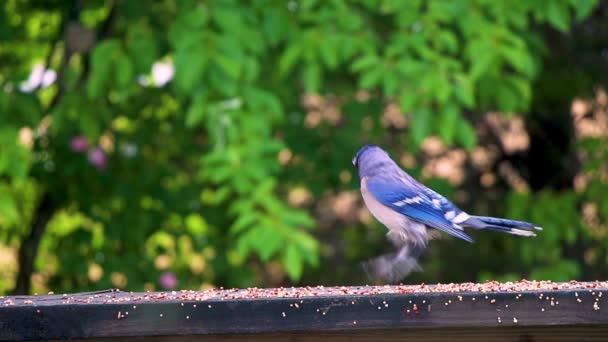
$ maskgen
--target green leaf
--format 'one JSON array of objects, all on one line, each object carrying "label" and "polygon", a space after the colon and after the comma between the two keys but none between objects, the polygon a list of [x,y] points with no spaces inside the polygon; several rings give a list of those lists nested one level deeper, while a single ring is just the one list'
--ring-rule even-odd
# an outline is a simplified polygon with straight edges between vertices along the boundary
[{"label": "green leaf", "polygon": [[456,80],[453,91],[455,96],[459,101],[465,108],[472,108],[475,104],[475,96],[474,87],[473,83],[469,77],[465,75],[459,75],[455,78]]},{"label": "green leaf", "polygon": [[396,92],[401,80],[395,73],[386,73],[383,79],[383,88],[385,96],[387,96],[392,97]]},{"label": "green leaf", "polygon": [[432,114],[428,109],[423,107],[415,111],[412,118],[411,135],[413,142],[416,146],[420,146],[422,142],[431,132],[431,128]]},{"label": "green leaf", "polygon": [[277,230],[270,226],[265,226],[259,230],[256,234],[256,238],[258,241],[259,247],[257,251],[263,261],[267,261],[279,250],[282,245],[284,241],[281,235],[282,234],[278,234]]},{"label": "green leaf", "polygon": [[20,215],[18,209],[17,204],[15,200],[10,193],[6,191],[8,189],[1,189],[0,194],[0,225],[6,225],[18,223],[20,219]]},{"label": "green leaf", "polygon": [[160,58],[159,53],[158,42],[154,37],[152,29],[143,23],[129,25],[127,29],[127,36],[126,47],[130,58],[134,63],[136,73],[147,73],[155,61]]},{"label": "green leaf", "polygon": [[531,78],[535,75],[536,71],[535,63],[529,53],[526,49],[522,49],[514,48],[509,46],[502,49],[501,53],[512,67],[523,74],[525,76]]},{"label": "green leaf", "polygon": [[257,222],[260,214],[257,212],[246,211],[241,213],[233,224],[230,228],[230,232],[233,234],[237,234],[243,231],[253,225]]},{"label": "green leaf", "polygon": [[117,56],[115,71],[115,77],[117,84],[118,88],[126,88],[134,82],[134,65],[126,54],[122,53]]},{"label": "green leaf", "polygon": [[459,109],[456,105],[447,105],[443,107],[440,115],[438,127],[441,138],[449,145],[453,143],[456,131],[459,127],[459,121],[463,120],[460,116]]},{"label": "green leaf", "polygon": [[569,7],[564,4],[564,3],[556,1],[550,1],[546,3],[546,13],[548,21],[557,29],[563,32],[567,32],[569,27],[570,22],[570,18]]},{"label": "green leaf", "polygon": [[359,86],[364,89],[369,89],[379,84],[382,79],[384,75],[384,68],[380,65],[378,65],[373,68],[362,74],[359,80]]},{"label": "green leaf", "polygon": [[319,52],[322,59],[325,64],[330,70],[334,70],[338,64],[338,54],[337,47],[334,40],[325,38],[320,44],[319,47]]},{"label": "green leaf", "polygon": [[517,110],[519,98],[518,95],[513,88],[506,84],[502,84],[497,86],[497,92],[498,92],[497,96],[498,108],[502,111],[511,113]]},{"label": "green leaf", "polygon": [[319,65],[315,63],[306,66],[304,70],[303,78],[304,86],[307,91],[312,91],[314,92],[319,91],[321,84],[321,69]]},{"label": "green leaf", "polygon": [[[209,13],[206,6],[201,4],[194,6],[194,8],[184,11],[178,18],[179,22],[184,25],[190,29],[200,29],[204,28],[208,21],[209,17]],[[225,18],[221,18],[221,14],[215,13],[220,20]]]},{"label": "green leaf", "polygon": [[207,97],[205,92],[199,91],[195,95],[186,115],[186,127],[192,128],[200,124],[203,120],[208,109],[207,106]]},{"label": "green leaf", "polygon": [[374,66],[379,63],[379,59],[377,55],[373,54],[368,54],[354,61],[350,69],[355,72],[360,72],[373,66]]},{"label": "green leaf", "polygon": [[241,64],[237,61],[227,56],[223,55],[216,55],[214,60],[221,68],[225,72],[231,77],[235,79],[239,79],[241,72]]},{"label": "green leaf", "polygon": [[441,48],[450,53],[454,53],[458,51],[459,44],[456,35],[452,31],[448,30],[443,30],[439,32],[436,38],[437,39],[437,43]]},{"label": "green leaf", "polygon": [[399,98],[400,109],[405,113],[409,113],[415,110],[418,103],[419,97],[414,93],[407,91],[403,91],[400,97]]},{"label": "green leaf", "polygon": [[487,73],[494,67],[496,66],[496,55],[492,47],[484,42],[473,42],[471,44],[472,48],[469,53],[471,56],[471,65],[470,75],[473,80],[476,80],[483,77]]},{"label": "green leaf", "polygon": [[576,20],[581,21],[587,18],[591,13],[597,6],[598,2],[597,0],[571,0],[570,3],[574,7],[576,14]]},{"label": "green leaf", "polygon": [[109,39],[101,42],[94,48],[91,54],[91,73],[87,85],[87,93],[88,97],[93,99],[98,98],[103,94],[109,86],[110,76],[112,73],[112,65],[116,54],[120,53],[120,43],[115,39]]},{"label": "green leaf", "polygon": [[271,46],[274,46],[280,42],[284,38],[286,34],[286,30],[284,28],[288,26],[289,24],[286,16],[282,15],[281,11],[277,9],[272,8],[268,8],[265,12],[264,20],[262,22],[263,28],[267,38]]},{"label": "green leaf", "polygon": [[29,169],[31,152],[25,147],[18,142],[18,132],[15,128],[10,126],[4,127],[0,127],[0,176],[5,175],[15,178],[22,179],[26,177]]},{"label": "green leaf", "polygon": [[204,49],[199,45],[182,50],[176,51],[175,60],[175,70],[174,85],[179,92],[185,95],[190,94],[202,80],[207,66],[208,60],[204,53]]},{"label": "green leaf", "polygon": [[458,120],[456,135],[457,141],[463,145],[466,149],[470,151],[476,146],[477,142],[477,136],[476,132],[474,128],[468,121],[464,119]]},{"label": "green leaf", "polygon": [[301,253],[294,244],[288,245],[284,255],[283,262],[285,268],[289,276],[292,281],[296,281],[300,279],[303,271],[303,262]]},{"label": "green leaf", "polygon": [[250,87],[245,90],[244,95],[246,105],[254,112],[265,112],[260,114],[266,115],[271,118],[276,119],[281,118],[283,113],[283,107],[281,102],[279,98],[274,94],[268,91],[258,88]]},{"label": "green leaf", "polygon": [[303,49],[303,45],[299,44],[292,44],[286,49],[284,54],[281,57],[278,64],[279,74],[282,76],[286,76],[291,70],[294,64],[297,62],[301,55]]}]

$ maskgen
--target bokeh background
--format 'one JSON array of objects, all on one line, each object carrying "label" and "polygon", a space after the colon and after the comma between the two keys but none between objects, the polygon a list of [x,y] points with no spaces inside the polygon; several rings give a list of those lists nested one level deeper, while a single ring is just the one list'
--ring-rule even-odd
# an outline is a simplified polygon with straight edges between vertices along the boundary
[{"label": "bokeh background", "polygon": [[367,284],[360,262],[389,251],[384,229],[363,206],[351,158],[363,143],[381,144],[409,172],[472,213],[535,221],[546,228],[537,238],[527,239],[490,232],[475,232],[474,246],[448,237],[433,242],[421,261],[425,271],[412,274],[404,283],[531,279],[588,280],[608,278],[608,3],[591,0],[516,1],[264,0],[163,0],[159,1],[95,0],[1,1],[0,6],[0,294],[80,291],[116,287],[129,290],[196,289],[218,287]]}]

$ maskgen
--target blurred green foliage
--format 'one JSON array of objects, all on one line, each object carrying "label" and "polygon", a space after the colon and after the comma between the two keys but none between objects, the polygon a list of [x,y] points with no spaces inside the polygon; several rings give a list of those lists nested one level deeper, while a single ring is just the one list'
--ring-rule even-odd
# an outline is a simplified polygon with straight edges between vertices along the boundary
[{"label": "blurred green foliage", "polygon": [[[530,110],[546,52],[544,29],[568,32],[574,23],[583,22],[598,4],[592,0],[518,1],[390,1],[386,0],[212,1],[4,1],[0,7],[0,147],[0,239],[6,253],[34,245],[37,232],[41,233],[32,276],[35,290],[71,291],[118,286],[132,289],[159,288],[162,272],[175,272],[179,287],[270,285],[301,282],[358,282],[357,263],[382,250],[383,232],[376,223],[335,222],[331,229],[322,228],[313,204],[289,205],[287,199],[292,191],[304,188],[316,202],[329,192],[356,189],[358,180],[350,166],[350,158],[362,143],[376,141],[396,151],[418,151],[426,137],[437,134],[446,144],[472,150],[480,144],[474,125],[483,111],[495,110],[507,113]],[[582,143],[593,185],[578,193],[571,189],[535,189],[531,192],[504,190],[493,213],[537,221],[548,228],[534,241],[492,236],[471,247],[447,240],[429,253],[427,271],[412,278],[443,281],[522,277],[565,279],[582,276],[583,263],[566,250],[584,241],[597,250],[590,265],[606,263],[605,235],[590,233],[581,217],[581,206],[588,201],[599,203],[602,215],[607,215],[604,140],[597,138]],[[306,111],[300,103],[303,94],[318,93],[339,97],[342,116],[338,123],[325,120],[306,128]],[[389,132],[381,125],[382,110],[391,99],[410,120],[407,131]],[[15,287],[15,268],[0,278],[0,293]],[[443,180],[430,180],[436,189],[452,195],[455,189]],[[458,262],[469,262],[461,274],[454,270]],[[43,68],[36,80],[31,69],[39,63]],[[356,100],[363,89],[372,99]]]}]

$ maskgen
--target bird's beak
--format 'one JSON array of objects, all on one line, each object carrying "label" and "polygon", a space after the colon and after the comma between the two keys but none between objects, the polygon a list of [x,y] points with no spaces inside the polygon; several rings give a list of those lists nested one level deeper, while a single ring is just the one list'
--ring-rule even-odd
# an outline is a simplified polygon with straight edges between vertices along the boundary
[{"label": "bird's beak", "polygon": [[355,166],[356,168],[357,164],[357,157],[354,157],[352,160],[352,162],[353,166]]}]

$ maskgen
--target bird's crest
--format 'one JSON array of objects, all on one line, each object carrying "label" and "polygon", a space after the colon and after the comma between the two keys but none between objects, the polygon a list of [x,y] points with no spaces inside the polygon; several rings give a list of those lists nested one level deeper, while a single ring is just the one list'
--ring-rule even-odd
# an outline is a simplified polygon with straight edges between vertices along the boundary
[{"label": "bird's crest", "polygon": [[354,157],[353,156],[352,162],[355,167],[359,167],[358,166],[359,159],[363,153],[370,149],[378,146],[374,144],[367,144],[362,147],[359,150]]}]

